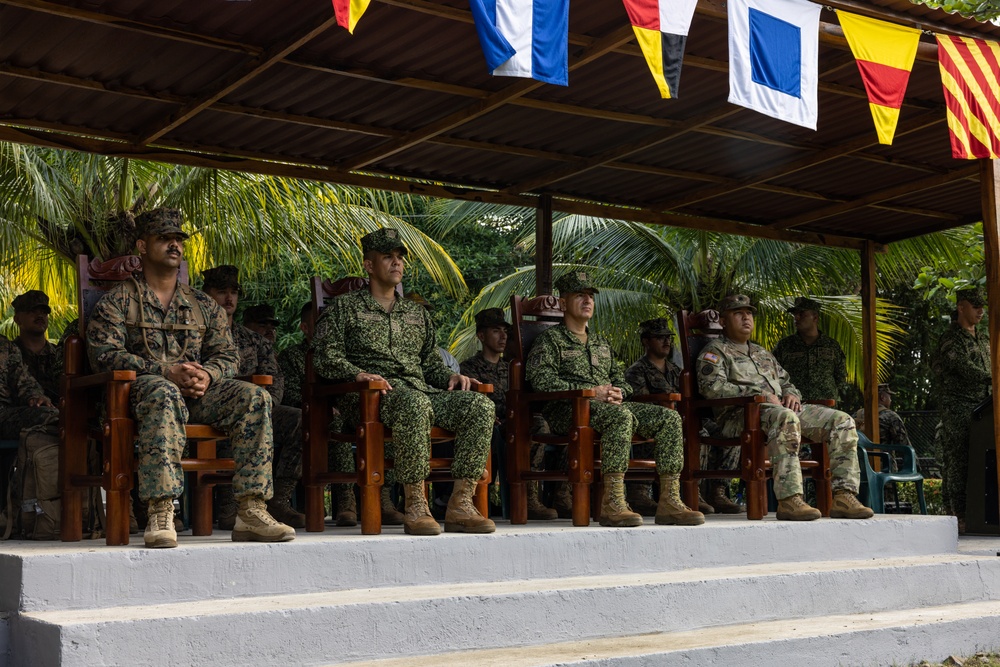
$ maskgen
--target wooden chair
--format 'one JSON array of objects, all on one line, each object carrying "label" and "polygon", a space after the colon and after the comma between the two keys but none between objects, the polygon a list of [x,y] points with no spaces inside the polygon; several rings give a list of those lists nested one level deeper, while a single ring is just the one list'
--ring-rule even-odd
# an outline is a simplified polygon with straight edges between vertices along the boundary
[{"label": "wooden chair", "polygon": [[[303,385],[303,485],[305,489],[306,528],[308,532],[323,532],[325,528],[324,489],[327,484],[358,484],[360,491],[360,514],[363,534],[381,534],[380,496],[385,468],[394,466],[392,460],[385,458],[385,442],[392,440],[392,432],[382,424],[379,415],[381,391],[387,388],[384,382],[359,382],[335,383],[317,376],[313,363],[313,351],[309,350],[306,357],[306,375]],[[315,276],[311,282],[314,323],[329,299],[368,287],[368,280],[360,277],[348,277],[335,282]],[[351,393],[359,393],[359,422],[353,433],[331,433],[329,427],[335,397]],[[356,473],[328,472],[328,444],[330,440],[353,443],[355,450]],[[488,486],[493,472],[489,456],[485,471],[477,485],[475,504],[480,513],[489,516]],[[450,471],[453,459],[431,456],[430,463],[431,472],[427,482],[453,481]],[[438,427],[431,427],[431,444],[454,440],[454,433]],[[493,389],[493,385],[478,385],[477,392],[489,394]],[[400,284],[396,292],[401,298],[403,293]]]},{"label": "wooden chair", "polygon": [[[588,526],[591,517],[599,520],[600,500],[603,490],[600,475],[600,443],[590,424],[590,401],[596,394],[595,390],[587,389],[552,392],[533,392],[527,385],[525,364],[528,352],[538,335],[548,328],[562,322],[564,317],[555,296],[543,295],[531,298],[514,295],[511,299],[512,330],[504,357],[510,360],[506,423],[508,483],[510,487],[510,515],[512,524],[527,523],[527,481],[567,481],[573,485],[573,526]],[[573,410],[572,425],[566,435],[530,434],[532,418],[546,401],[570,400]],[[530,467],[530,450],[534,442],[567,447],[568,471],[533,471]],[[629,481],[658,479],[655,460],[630,458],[626,477]],[[650,402],[672,408],[680,396],[676,394],[636,397],[643,402]],[[632,444],[640,444],[650,441],[635,437]]]},{"label": "wooden chair", "polygon": [[[86,325],[93,308],[110,286],[127,279],[142,266],[137,256],[125,256],[102,262],[79,256],[77,260],[78,278],[79,331],[67,339],[65,347],[65,370],[63,398],[60,403],[60,485],[62,496],[61,541],[78,541],[82,539],[82,500],[84,489],[95,486],[102,486],[106,493],[106,545],[127,545],[129,541],[129,508],[136,466],[135,449],[136,425],[129,408],[129,390],[137,374],[133,371],[90,372],[86,349]],[[207,425],[188,424],[185,431],[195,455],[182,459],[182,470],[193,474],[193,483],[186,488],[192,499],[192,531],[194,535],[210,535],[212,531],[212,486],[231,482],[235,465],[231,458],[216,458],[216,442],[227,438],[226,434]],[[101,474],[87,474],[87,445],[88,437],[102,443],[103,465]],[[271,376],[255,376],[246,379],[260,385],[270,385]],[[188,283],[186,264],[182,264],[179,281]],[[101,402],[105,410],[103,419],[99,419]]]},{"label": "wooden chair", "polygon": [[[698,487],[701,479],[740,478],[746,484],[747,519],[760,520],[767,512],[767,491],[766,480],[771,471],[771,464],[766,458],[766,435],[760,426],[760,405],[766,401],[762,396],[753,396],[718,399],[706,399],[699,393],[696,372],[696,358],[710,341],[723,335],[717,311],[707,310],[699,313],[677,312],[678,329],[684,365],[681,376],[681,411],[684,423],[685,461],[681,477],[682,496],[686,504],[696,508],[698,501]],[[811,445],[815,460],[800,460],[804,481],[811,478],[816,485],[817,505],[823,516],[829,516],[832,499],[831,474],[827,447],[822,443],[815,443],[803,438],[802,444]],[[712,418],[712,409],[725,406],[742,406],[744,410],[744,428],[739,438],[702,437],[700,433],[703,418]],[[701,470],[700,465],[700,453],[702,445],[741,448],[741,466],[739,470]],[[832,408],[834,401],[813,401]]]}]

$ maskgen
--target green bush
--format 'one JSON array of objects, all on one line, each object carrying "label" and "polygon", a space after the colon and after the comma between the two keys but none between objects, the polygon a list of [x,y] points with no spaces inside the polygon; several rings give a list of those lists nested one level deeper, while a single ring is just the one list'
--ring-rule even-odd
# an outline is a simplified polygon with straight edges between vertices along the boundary
[{"label": "green bush", "polygon": [[[925,499],[929,515],[947,515],[942,498],[941,485],[941,479],[925,479],[923,485]],[[919,505],[917,500],[916,485],[912,483],[899,484],[899,496],[900,502],[906,502],[911,504],[913,513],[919,513]],[[892,489],[887,486],[886,499],[892,497]]]}]

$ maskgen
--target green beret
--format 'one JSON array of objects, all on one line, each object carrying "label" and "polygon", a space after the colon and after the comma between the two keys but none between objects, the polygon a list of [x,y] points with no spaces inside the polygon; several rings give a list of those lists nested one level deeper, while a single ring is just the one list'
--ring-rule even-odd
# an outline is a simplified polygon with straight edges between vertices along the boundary
[{"label": "green beret", "polygon": [[233,265],[221,265],[217,267],[205,270],[202,275],[204,280],[202,290],[235,288],[241,292],[241,287],[239,281],[239,268]]},{"label": "green beret", "polygon": [[969,288],[956,291],[956,303],[964,300],[969,302],[974,307],[978,308],[986,305],[986,296],[982,288]]},{"label": "green beret", "polygon": [[242,320],[244,324],[254,324],[271,323],[277,325],[280,321],[276,318],[274,309],[271,305],[265,304],[261,304],[248,307],[243,314]]},{"label": "green beret", "polygon": [[655,318],[640,323],[639,328],[641,337],[674,336],[670,329],[669,322],[666,318]]},{"label": "green beret", "polygon": [[406,257],[407,249],[400,239],[398,231],[392,228],[382,228],[361,237],[361,245],[363,252],[376,251],[385,254],[389,254],[394,250],[399,249],[402,255]]},{"label": "green beret", "polygon": [[821,309],[820,303],[808,297],[797,297],[794,301],[793,305],[786,309],[788,313],[795,313],[799,311],[810,310],[819,313]]},{"label": "green beret", "polygon": [[510,328],[511,324],[506,321],[502,308],[489,308],[476,313],[475,318],[477,332],[483,329],[497,327]]},{"label": "green beret", "polygon": [[718,312],[723,313],[730,310],[747,309],[756,314],[757,309],[752,305],[749,297],[741,294],[737,294],[724,297],[719,305]]},{"label": "green beret", "polygon": [[11,302],[15,313],[32,311],[38,309],[42,309],[47,313],[51,313],[51,308],[49,305],[49,297],[43,292],[39,290],[31,290],[18,296]]},{"label": "green beret", "polygon": [[562,297],[571,293],[584,292],[589,291],[594,294],[598,294],[599,290],[594,286],[586,272],[578,271],[573,271],[562,275],[560,278],[556,280],[554,285]]},{"label": "green beret", "polygon": [[190,236],[182,230],[182,216],[179,209],[165,208],[157,208],[143,213],[136,217],[136,230],[139,238],[162,235],[178,235],[185,239]]}]

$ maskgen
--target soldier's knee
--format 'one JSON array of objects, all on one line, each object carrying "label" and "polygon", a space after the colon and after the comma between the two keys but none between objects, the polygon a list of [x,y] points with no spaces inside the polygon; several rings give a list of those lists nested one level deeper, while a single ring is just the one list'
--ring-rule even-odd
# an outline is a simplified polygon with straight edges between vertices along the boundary
[{"label": "soldier's knee", "polygon": [[473,400],[469,408],[471,414],[472,412],[477,417],[486,418],[492,422],[496,414],[496,407],[492,400],[484,394],[477,393],[473,395]]},{"label": "soldier's knee", "polygon": [[143,402],[148,402],[152,401],[161,402],[166,407],[177,405],[183,405],[184,398],[179,387],[171,381],[166,381],[157,384],[148,394],[146,398]]},{"label": "soldier's knee", "polygon": [[778,417],[778,423],[783,426],[792,425],[796,427],[800,427],[800,420],[795,411],[787,408],[781,408]]},{"label": "soldier's knee", "polygon": [[428,396],[421,392],[417,391],[408,391],[405,395],[401,396],[398,405],[399,412],[411,417],[416,417],[429,419],[433,413],[432,404]]}]

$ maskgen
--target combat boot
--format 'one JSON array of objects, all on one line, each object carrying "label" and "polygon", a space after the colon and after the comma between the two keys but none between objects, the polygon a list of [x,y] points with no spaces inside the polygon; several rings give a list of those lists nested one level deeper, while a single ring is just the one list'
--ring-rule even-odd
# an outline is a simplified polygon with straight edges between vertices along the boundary
[{"label": "combat boot", "polygon": [[217,485],[215,489],[217,507],[216,516],[217,525],[220,530],[231,530],[235,527],[238,505],[231,485]]},{"label": "combat boot", "polygon": [[268,512],[278,521],[294,528],[305,528],[305,515],[294,509],[291,505],[291,497],[295,490],[297,480],[290,478],[277,478],[274,482],[274,493],[272,498],[266,502]]},{"label": "combat boot", "polygon": [[539,496],[539,482],[528,482],[527,487],[527,504],[528,518],[532,520],[553,520],[559,517],[557,510],[545,506],[542,502]]},{"label": "combat boot", "polygon": [[477,484],[477,480],[463,479],[457,479],[447,506],[445,518],[445,532],[490,533],[495,532],[495,523],[488,518],[483,517],[473,503],[473,497]]},{"label": "combat boot", "polygon": [[441,527],[431,514],[426,500],[424,482],[420,482],[412,484],[404,484],[405,504],[405,513],[401,516],[405,534],[418,535],[437,535],[441,533]]},{"label": "combat boot", "polygon": [[709,502],[715,511],[721,514],[738,514],[744,512],[745,508],[729,499],[726,493],[726,485],[723,483],[716,483],[712,488]]},{"label": "combat boot", "polygon": [[130,535],[137,535],[140,531],[138,521],[135,512],[134,504],[130,502],[129,505],[129,531]]},{"label": "combat boot", "polygon": [[149,548],[172,548],[177,546],[177,533],[174,527],[174,510],[172,498],[163,498],[148,501],[148,520],[144,535],[145,546]]},{"label": "combat boot", "polygon": [[280,522],[273,518],[267,511],[267,505],[262,496],[247,496],[238,500],[238,507],[235,525],[232,534],[232,541],[237,542],[251,541],[256,542],[283,542],[293,540],[296,535],[294,528]]},{"label": "combat boot", "polygon": [[604,481],[604,491],[601,503],[600,518],[600,525],[614,527],[630,527],[641,526],[643,522],[642,516],[632,511],[625,498],[624,487],[624,473],[606,473],[603,475]]},{"label": "combat boot", "polygon": [[404,524],[404,515],[396,509],[392,501],[391,494],[391,485],[383,484],[381,491],[381,525],[399,525]]},{"label": "combat boot", "polygon": [[660,474],[660,494],[655,516],[655,523],[659,525],[684,525],[689,526],[700,525],[705,522],[704,513],[688,508],[681,499],[679,491],[680,487],[679,474]]},{"label": "combat boot", "polygon": [[652,496],[652,485],[645,482],[630,482],[626,483],[627,493],[627,502],[632,509],[643,516],[654,516],[656,513],[657,505]]},{"label": "combat boot", "polygon": [[563,519],[572,518],[573,514],[572,501],[572,484],[568,482],[560,482],[557,487],[555,495],[553,499],[553,507],[557,512],[557,517]]},{"label": "combat boot", "polygon": [[713,506],[708,503],[704,498],[699,487],[698,502],[698,510],[705,515],[710,514],[714,514],[715,510]]},{"label": "combat boot", "polygon": [[353,485],[347,484],[338,484],[334,486],[335,510],[335,525],[341,527],[352,527],[357,525],[357,515],[356,500],[354,492]]},{"label": "combat boot", "polygon": [[822,516],[820,511],[806,504],[800,493],[795,495],[779,500],[776,515],[777,520],[798,521],[810,521],[818,519]]},{"label": "combat boot", "polygon": [[865,519],[872,518],[874,514],[873,510],[863,505],[857,498],[855,494],[846,489],[836,489],[834,493],[833,503],[831,507],[830,514],[830,518]]}]

